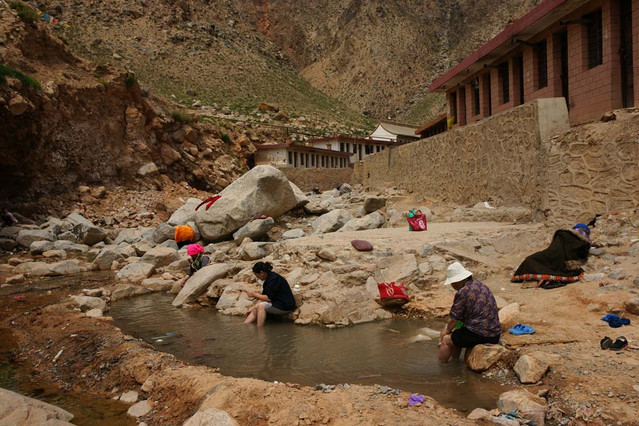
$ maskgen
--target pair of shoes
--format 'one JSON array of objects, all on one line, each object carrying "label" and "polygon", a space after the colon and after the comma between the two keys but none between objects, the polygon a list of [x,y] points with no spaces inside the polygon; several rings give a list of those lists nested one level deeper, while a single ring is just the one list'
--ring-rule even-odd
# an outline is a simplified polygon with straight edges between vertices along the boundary
[{"label": "pair of shoes", "polygon": [[628,343],[627,339],[623,336],[618,337],[614,343],[610,337],[606,336],[600,341],[601,348],[605,350],[608,349],[615,351],[619,351],[627,347]]},{"label": "pair of shoes", "polygon": [[510,334],[518,335],[531,334],[535,333],[535,329],[527,325],[523,324],[516,324],[516,325],[512,327],[509,331]]},{"label": "pair of shoes", "polygon": [[624,325],[630,325],[630,320],[626,318],[622,318],[617,315],[613,314],[607,314],[607,315],[600,319],[603,321],[608,322],[609,326],[613,328],[618,328]]}]

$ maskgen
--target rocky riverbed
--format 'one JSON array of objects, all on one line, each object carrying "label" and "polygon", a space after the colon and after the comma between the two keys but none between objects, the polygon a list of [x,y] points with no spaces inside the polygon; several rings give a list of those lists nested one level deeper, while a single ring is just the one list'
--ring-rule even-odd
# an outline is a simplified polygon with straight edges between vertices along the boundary
[{"label": "rocky riverbed", "polygon": [[[441,285],[448,263],[458,259],[491,287],[497,298],[504,330],[519,322],[531,325],[538,331],[529,337],[504,334],[501,346],[476,348],[467,358],[467,365],[481,375],[522,384],[517,393],[504,395],[493,412],[475,411],[471,417],[488,419],[513,409],[536,424],[565,424],[579,422],[631,424],[637,416],[639,360],[633,348],[620,352],[601,351],[598,340],[623,334],[635,349],[636,338],[638,246],[632,244],[639,235],[639,221],[631,211],[604,215],[593,233],[595,242],[583,281],[559,289],[545,290],[509,283],[509,275],[525,256],[548,245],[554,229],[541,223],[530,223],[539,215],[526,209],[503,206],[447,206],[427,200],[417,200],[392,189],[375,194],[347,185],[324,193],[304,194],[271,170],[257,171],[263,173],[233,182],[210,209],[194,211],[200,200],[190,199],[164,222],[136,228],[99,227],[78,212],[38,224],[0,229],[2,246],[7,252],[0,267],[3,327],[16,339],[15,355],[49,383],[131,403],[130,414],[143,423],[181,424],[197,412],[197,418],[219,418],[230,424],[374,424],[385,423],[428,424],[466,424],[466,414],[443,408],[429,398],[420,406],[407,407],[408,393],[387,394],[372,386],[339,386],[327,392],[293,384],[274,384],[257,380],[223,377],[212,368],[188,365],[116,329],[108,316],[110,304],[119,299],[152,292],[174,292],[176,309],[216,309],[224,315],[244,315],[251,302],[244,291],[260,289],[250,269],[255,260],[271,261],[275,269],[301,290],[296,294],[299,308],[289,319],[304,326],[340,327],[401,316],[437,318],[447,315],[454,291]],[[183,288],[176,285],[189,267],[184,249],[178,249],[172,238],[175,226],[189,223],[215,263],[194,275]],[[405,282],[412,300],[401,309],[385,310],[377,301],[377,282]],[[404,219],[407,209],[420,206],[430,220],[428,232],[409,232]],[[630,317],[632,325],[616,330],[598,319],[610,312]],[[255,199],[254,188],[271,189],[274,210]],[[370,252],[358,252],[350,243],[356,239],[369,241],[374,247]],[[228,211],[247,210],[241,220],[227,221]]]}]

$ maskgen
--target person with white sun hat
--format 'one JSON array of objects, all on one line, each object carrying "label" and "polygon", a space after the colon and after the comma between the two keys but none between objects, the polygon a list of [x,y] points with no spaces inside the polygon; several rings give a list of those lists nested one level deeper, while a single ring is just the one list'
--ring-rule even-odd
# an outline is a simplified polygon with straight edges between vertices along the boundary
[{"label": "person with white sun hat", "polygon": [[[451,360],[457,360],[463,348],[470,348],[479,344],[495,344],[499,342],[501,330],[496,302],[493,293],[485,284],[473,279],[472,273],[465,268],[458,262],[454,262],[448,267],[446,280],[443,285],[451,285],[456,291],[453,304],[450,311],[449,320],[440,334],[440,347],[438,357],[440,362],[445,363]],[[461,327],[456,326],[461,323]]]}]

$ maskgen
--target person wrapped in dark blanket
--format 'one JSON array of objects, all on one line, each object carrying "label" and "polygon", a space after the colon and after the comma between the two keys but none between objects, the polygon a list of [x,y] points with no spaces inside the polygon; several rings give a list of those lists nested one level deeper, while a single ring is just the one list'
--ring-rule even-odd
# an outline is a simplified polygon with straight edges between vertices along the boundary
[{"label": "person wrapped in dark blanket", "polygon": [[511,279],[512,282],[537,281],[539,286],[546,289],[559,287],[578,280],[583,277],[584,272],[581,266],[587,262],[590,248],[592,243],[590,237],[590,226],[595,226],[596,218],[587,225],[580,222],[570,230],[557,230],[549,247],[543,250],[528,256],[514,273]]}]

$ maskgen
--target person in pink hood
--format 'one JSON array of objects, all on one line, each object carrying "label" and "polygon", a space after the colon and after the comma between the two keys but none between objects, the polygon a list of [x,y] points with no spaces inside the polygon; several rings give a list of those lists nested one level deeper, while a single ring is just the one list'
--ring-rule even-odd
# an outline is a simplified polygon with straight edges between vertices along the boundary
[{"label": "person in pink hood", "polygon": [[180,282],[182,287],[190,277],[196,272],[206,266],[210,264],[210,258],[205,255],[205,251],[203,247],[199,244],[190,244],[187,248],[187,254],[191,257],[188,259],[190,264],[189,269],[185,278]]}]

